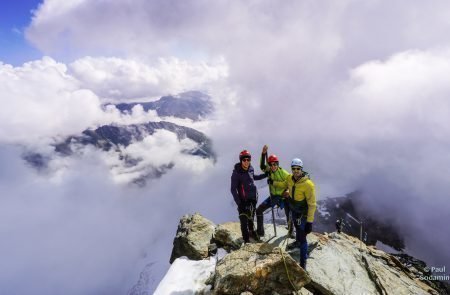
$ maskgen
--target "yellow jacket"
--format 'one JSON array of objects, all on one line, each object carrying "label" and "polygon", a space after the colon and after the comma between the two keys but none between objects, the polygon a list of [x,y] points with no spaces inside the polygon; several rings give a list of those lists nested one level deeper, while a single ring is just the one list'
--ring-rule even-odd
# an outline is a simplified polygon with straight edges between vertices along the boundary
[{"label": "yellow jacket", "polygon": [[273,182],[274,187],[286,189],[289,191],[290,196],[289,200],[290,206],[295,211],[299,212],[307,216],[307,222],[314,222],[314,214],[316,210],[316,205],[315,186],[313,182],[309,178],[306,174],[298,180],[295,181],[291,173],[283,182],[275,181]]}]

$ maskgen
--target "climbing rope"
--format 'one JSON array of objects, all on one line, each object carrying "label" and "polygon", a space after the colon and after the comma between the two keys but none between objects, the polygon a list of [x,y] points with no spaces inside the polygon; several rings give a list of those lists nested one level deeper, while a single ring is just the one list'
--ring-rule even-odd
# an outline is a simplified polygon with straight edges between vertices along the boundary
[{"label": "climbing rope", "polygon": [[[279,251],[281,256],[282,256],[283,262],[288,279],[289,283],[290,283],[292,288],[296,293],[299,291],[294,284],[291,278],[286,261],[286,257],[285,254],[281,248],[282,247],[279,247]],[[288,222],[288,233],[280,244],[280,245],[285,246],[287,245],[287,241],[289,238],[289,233],[291,229],[293,223],[291,221],[292,216],[290,211]],[[263,242],[267,244],[269,242],[267,241]]]},{"label": "climbing rope", "polygon": [[[281,248],[282,247],[279,247],[279,251],[281,256],[282,256],[283,262],[288,279],[289,283],[290,283],[293,290],[297,293],[299,291],[294,284],[291,278],[286,261],[286,257],[285,254]],[[287,245],[287,241],[289,238],[289,233],[291,229],[293,223],[292,220],[292,212],[289,213],[288,224],[288,233],[280,244],[285,246]],[[252,220],[254,227],[254,222],[252,217],[253,215],[254,209],[252,205],[251,204],[249,212],[244,212],[239,214],[239,216],[245,216],[250,220]],[[268,244],[268,240],[263,243]],[[257,235],[258,240],[259,240],[259,236]]]},{"label": "climbing rope", "polygon": [[[289,281],[293,289],[297,294],[298,292],[298,291],[291,279],[286,262],[284,253],[283,252],[280,246],[279,250],[283,260],[285,268],[286,273]],[[288,225],[288,233],[285,238],[283,242],[280,243],[280,245],[284,243],[285,245],[286,243],[286,242],[289,237],[289,232],[291,228],[292,224],[291,219],[291,214],[289,214]]]},{"label": "climbing rope", "polygon": [[[252,221],[253,225],[253,231],[256,235],[257,240],[260,241],[261,241],[260,238],[255,229],[254,218],[253,219],[255,209],[253,205],[251,204],[250,203],[249,211],[244,211],[244,212],[239,214],[239,218],[241,216],[245,216],[247,219]],[[249,214],[246,213],[248,212]]]}]

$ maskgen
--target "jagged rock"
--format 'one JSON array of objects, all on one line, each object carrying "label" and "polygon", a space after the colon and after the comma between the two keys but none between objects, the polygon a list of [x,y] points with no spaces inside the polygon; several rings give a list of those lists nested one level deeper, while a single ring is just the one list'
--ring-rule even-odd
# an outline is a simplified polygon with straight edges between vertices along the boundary
[{"label": "jagged rock", "polygon": [[241,235],[240,224],[237,222],[226,222],[228,223],[221,224],[216,227],[214,240],[218,243],[217,244],[228,250],[232,250],[239,249],[242,244],[243,244],[243,240]]},{"label": "jagged rock", "polygon": [[[287,268],[297,290],[297,294],[305,295],[316,294],[336,295],[343,294],[439,294],[436,285],[429,281],[418,279],[423,272],[402,262],[401,257],[388,254],[372,246],[367,246],[358,239],[345,234],[332,233],[328,234],[311,233],[307,237],[309,248],[309,258],[307,262],[307,273],[298,265],[299,257],[299,248],[295,249],[285,254],[286,267],[280,252],[291,240],[286,238],[287,231],[284,226],[277,226],[277,236],[274,235],[273,226],[265,224],[266,236],[261,238],[265,243],[251,244],[245,244],[240,248],[224,256],[218,254],[226,251],[218,247],[218,253],[215,258],[217,262],[215,272],[208,281],[208,285],[213,285],[212,294],[252,294],[256,295],[261,294],[294,294],[286,273]],[[175,241],[171,260],[180,255],[188,256],[186,248],[202,244],[201,251],[196,249],[195,259],[200,259],[207,256],[208,248],[213,241],[220,247],[228,246],[232,251],[241,238],[240,233],[239,223],[227,223],[217,226],[214,238],[210,240],[214,232],[214,224],[197,214],[192,216],[186,216],[181,220]]]},{"label": "jagged rock", "polygon": [[239,249],[227,255],[217,263],[214,287],[214,294],[240,294],[246,291],[256,295],[261,294],[269,294],[274,291],[279,294],[292,294],[293,288],[289,280],[286,270],[288,268],[290,280],[298,291],[305,285],[309,283],[310,279],[304,270],[287,254],[278,247],[264,243],[258,243],[256,244],[246,244]]},{"label": "jagged rock", "polygon": [[155,110],[159,116],[172,116],[180,118],[188,118],[195,121],[199,121],[206,116],[210,115],[215,109],[210,96],[198,91],[187,91],[174,96],[170,95],[161,97],[159,100],[150,102],[143,102],[125,103],[115,104],[116,108],[125,113],[127,112],[131,112],[133,107],[139,104],[143,107],[144,111]]},{"label": "jagged rock", "polygon": [[314,234],[319,237],[317,244],[311,252],[308,261],[307,269],[312,281],[311,284],[312,288],[324,294],[331,294],[335,295],[344,294],[430,294],[439,294],[434,290],[416,277],[394,257],[382,251],[377,250],[373,247],[368,247],[357,239],[345,234],[333,233],[329,235]]},{"label": "jagged rock", "polygon": [[208,257],[209,250],[209,246],[215,230],[215,224],[197,213],[193,215],[186,215],[181,218],[173,244],[173,248],[170,260],[171,264],[177,257],[185,256],[192,260],[199,260]]}]

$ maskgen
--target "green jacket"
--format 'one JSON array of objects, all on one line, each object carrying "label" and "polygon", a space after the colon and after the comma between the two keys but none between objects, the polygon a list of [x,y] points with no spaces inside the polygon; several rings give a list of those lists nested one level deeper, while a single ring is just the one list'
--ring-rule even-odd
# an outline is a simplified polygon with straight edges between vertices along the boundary
[{"label": "green jacket", "polygon": [[282,185],[276,185],[277,182],[280,183],[285,181],[289,175],[289,172],[280,167],[274,172],[270,169],[270,166],[266,165],[266,154],[261,154],[260,163],[260,167],[263,172],[268,173],[269,173],[268,177],[273,180],[273,184],[269,185],[270,194],[273,196],[281,196],[285,189]]}]

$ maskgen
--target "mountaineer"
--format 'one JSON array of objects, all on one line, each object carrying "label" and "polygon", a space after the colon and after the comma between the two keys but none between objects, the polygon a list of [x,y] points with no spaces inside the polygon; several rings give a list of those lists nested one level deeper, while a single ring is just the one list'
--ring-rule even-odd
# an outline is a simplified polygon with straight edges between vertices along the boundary
[{"label": "mountaineer", "polygon": [[296,230],[296,239],[295,243],[287,246],[300,247],[300,266],[305,269],[306,267],[307,254],[308,246],[306,237],[312,230],[312,224],[314,220],[314,216],[316,209],[315,185],[309,177],[307,173],[303,171],[303,164],[302,160],[298,158],[294,158],[291,163],[292,174],[288,176],[284,182],[279,183],[274,181],[274,185],[279,186],[286,189],[285,196],[288,196],[288,202],[290,209],[294,226]]},{"label": "mountaineer", "polygon": [[266,174],[256,175],[254,173],[254,169],[251,165],[251,155],[247,150],[243,150],[239,155],[239,163],[236,163],[231,177],[231,192],[238,207],[240,225],[243,239],[245,243],[248,243],[250,236],[255,240],[259,240],[259,239],[254,229],[254,218],[256,205],[258,198],[258,193],[254,181],[263,179],[268,176]]},{"label": "mountaineer", "polygon": [[[260,163],[260,167],[263,172],[268,173],[268,177],[267,182],[269,186],[269,190],[270,196],[265,199],[258,207],[256,210],[257,228],[257,233],[260,237],[264,237],[264,211],[275,206],[279,206],[280,208],[285,210],[288,227],[289,229],[288,236],[291,236],[292,232],[292,224],[290,227],[289,216],[289,207],[285,203],[284,198],[282,195],[285,189],[282,184],[285,181],[289,174],[287,171],[279,166],[279,160],[277,156],[273,154],[267,157],[268,146],[264,145],[261,156]],[[268,164],[266,167],[266,160]],[[274,184],[278,184],[278,186]]]}]

